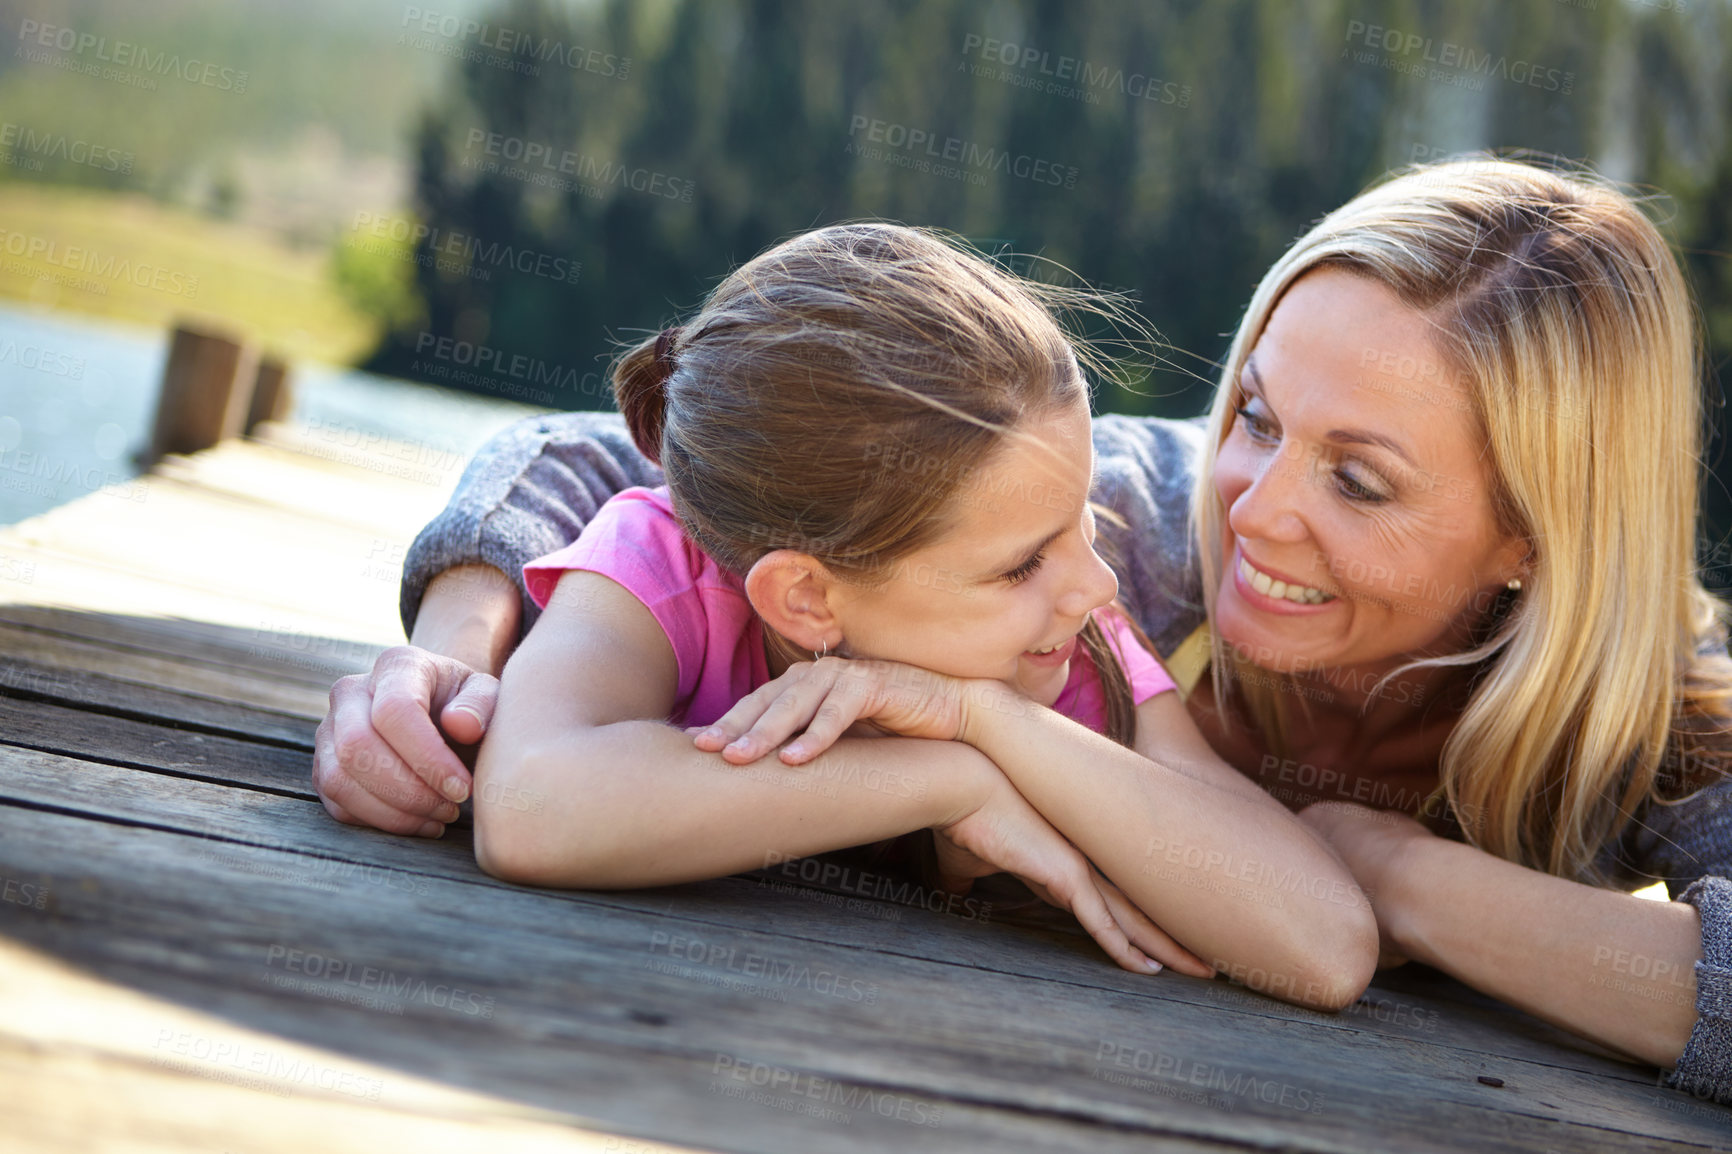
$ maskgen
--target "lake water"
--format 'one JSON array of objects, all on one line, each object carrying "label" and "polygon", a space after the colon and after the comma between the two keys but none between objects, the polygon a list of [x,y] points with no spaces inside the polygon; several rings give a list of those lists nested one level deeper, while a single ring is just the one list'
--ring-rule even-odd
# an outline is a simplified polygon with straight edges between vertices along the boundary
[{"label": "lake water", "polygon": [[[0,524],[11,524],[110,485],[123,484],[138,474],[133,458],[148,442],[169,342],[168,332],[113,325],[71,315],[0,305]],[[293,420],[354,428],[358,432],[414,441],[430,450],[468,456],[502,426],[544,409],[319,364],[297,363],[292,368]]]}]

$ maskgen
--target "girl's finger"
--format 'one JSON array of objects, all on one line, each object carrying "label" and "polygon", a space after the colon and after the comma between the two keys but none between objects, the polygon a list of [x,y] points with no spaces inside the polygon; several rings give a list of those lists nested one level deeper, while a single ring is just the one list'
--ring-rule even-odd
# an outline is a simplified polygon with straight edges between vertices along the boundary
[{"label": "girl's finger", "polygon": [[694,743],[700,748],[711,752],[720,750],[746,732],[783,693],[787,692],[794,683],[785,676],[762,686],[743,697],[722,716],[694,736]]},{"label": "girl's finger", "polygon": [[[742,762],[755,760],[813,722],[826,702],[838,700],[833,683],[828,678],[815,677],[802,684],[791,688],[770,705],[752,727],[723,750],[724,757]],[[844,727],[855,719],[851,714]]]},{"label": "girl's finger", "polygon": [[801,764],[812,759],[827,749],[854,724],[858,717],[860,701],[843,699],[837,692],[831,692],[818,707],[804,733],[782,750],[782,759],[789,764]]},{"label": "girl's finger", "polygon": [[1097,875],[1096,884],[1114,919],[1130,941],[1148,955],[1177,972],[1200,978],[1212,977],[1215,971],[1207,962],[1184,947],[1157,925],[1110,881]]},{"label": "girl's finger", "polygon": [[1083,927],[1120,967],[1134,973],[1147,974],[1160,971],[1162,965],[1132,942],[1109,910],[1100,892],[1084,879],[1069,897],[1070,910]]}]

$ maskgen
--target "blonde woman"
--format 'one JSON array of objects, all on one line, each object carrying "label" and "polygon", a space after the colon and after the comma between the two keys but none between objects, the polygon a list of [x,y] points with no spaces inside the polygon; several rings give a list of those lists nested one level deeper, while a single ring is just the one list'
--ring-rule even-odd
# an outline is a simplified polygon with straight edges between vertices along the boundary
[{"label": "blonde woman", "polygon": [[[1207,425],[1111,417],[1096,420],[1097,496],[1124,524],[1102,523],[1126,605],[1188,693],[1184,707],[1218,753],[1328,837],[1375,902],[1386,961],[1412,957],[1588,1038],[1674,1071],[1674,1085],[1732,1099],[1732,831],[1731,668],[1716,607],[1695,577],[1693,551],[1702,426],[1698,340],[1684,283],[1662,238],[1629,197],[1587,177],[1482,159],[1416,169],[1359,196],[1304,235],[1264,278],[1239,328]],[[371,676],[338,683],[315,756],[314,778],[333,815],[405,833],[437,833],[469,779],[428,713],[454,742],[477,739],[491,712],[495,673],[528,610],[502,574],[569,539],[611,491],[660,481],[612,418],[589,415],[526,421],[482,454],[447,512],[424,532],[406,566],[404,608],[415,646],[387,652]],[[1663,879],[1674,901],[1638,901],[1622,891]]]}]

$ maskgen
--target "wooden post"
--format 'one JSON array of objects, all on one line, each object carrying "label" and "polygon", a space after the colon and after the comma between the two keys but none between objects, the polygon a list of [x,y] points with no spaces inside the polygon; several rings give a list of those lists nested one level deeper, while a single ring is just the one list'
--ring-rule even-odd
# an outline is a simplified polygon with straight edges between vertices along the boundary
[{"label": "wooden post", "polygon": [[265,356],[259,361],[248,414],[243,431],[245,435],[250,435],[261,421],[279,421],[287,419],[293,405],[287,364],[275,357]]},{"label": "wooden post", "polygon": [[148,470],[169,453],[190,453],[214,446],[223,438],[240,434],[250,413],[257,361],[256,353],[243,344],[225,336],[178,326],[174,331],[162,384],[151,443],[141,461],[141,467]]}]

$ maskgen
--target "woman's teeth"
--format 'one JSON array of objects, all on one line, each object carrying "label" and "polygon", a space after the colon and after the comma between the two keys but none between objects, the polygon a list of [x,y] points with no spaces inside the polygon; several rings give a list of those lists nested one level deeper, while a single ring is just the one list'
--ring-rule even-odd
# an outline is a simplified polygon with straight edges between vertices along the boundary
[{"label": "woman's teeth", "polygon": [[1239,560],[1239,570],[1244,579],[1259,593],[1278,599],[1285,599],[1300,604],[1319,604],[1334,600],[1334,596],[1327,594],[1316,588],[1287,583],[1273,578],[1252,566],[1241,556]]}]

